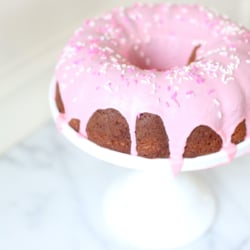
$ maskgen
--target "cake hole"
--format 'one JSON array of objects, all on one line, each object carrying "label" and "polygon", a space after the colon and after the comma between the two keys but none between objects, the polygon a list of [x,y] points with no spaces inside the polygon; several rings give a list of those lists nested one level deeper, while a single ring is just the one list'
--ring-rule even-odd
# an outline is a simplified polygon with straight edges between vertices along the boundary
[{"label": "cake hole", "polygon": [[131,149],[131,141],[128,123],[127,122],[120,112],[112,108],[106,109],[100,109],[95,112],[90,118],[87,124],[86,130],[89,141],[90,140],[101,146],[120,152],[127,153],[129,154]]},{"label": "cake hole", "polygon": [[198,46],[194,47],[192,52],[189,58],[187,65],[189,65],[194,62],[196,61],[197,57],[197,53],[198,49],[202,46],[200,45],[196,45]]},{"label": "cake hole", "polygon": [[244,119],[242,122],[238,124],[234,131],[234,132],[231,137],[231,142],[234,144],[238,144],[243,141],[244,141],[244,140],[246,136],[247,131],[246,127],[246,123]]},{"label": "cake hole", "polygon": [[207,126],[203,125],[196,127],[191,133],[187,139],[186,144],[186,146],[184,152],[183,157],[187,158],[191,158],[203,155],[205,155],[217,152],[222,148],[222,143],[223,143],[221,138],[214,130]]},{"label": "cake hole", "polygon": [[56,87],[55,100],[57,108],[60,113],[65,113],[65,110],[61,95],[59,85],[59,83],[56,83]]},{"label": "cake hole", "polygon": [[176,40],[165,41],[167,40],[152,41],[149,43],[142,43],[133,45],[129,51],[127,57],[128,61],[133,65],[141,69],[146,70],[153,70],[164,71],[176,67],[183,67],[192,63],[197,60],[197,53],[201,46],[202,45],[198,45],[194,47],[191,43],[191,41],[189,45],[188,43],[183,46],[182,41]]},{"label": "cake hole", "polygon": [[136,124],[136,147],[138,155],[149,158],[166,158],[170,156],[169,147],[169,141],[168,136],[165,130],[164,125],[160,116],[154,114],[148,113],[142,113],[137,117]]},{"label": "cake hole", "polygon": [[80,120],[75,118],[74,118],[70,120],[69,125],[69,126],[77,132],[81,131],[80,130]]}]

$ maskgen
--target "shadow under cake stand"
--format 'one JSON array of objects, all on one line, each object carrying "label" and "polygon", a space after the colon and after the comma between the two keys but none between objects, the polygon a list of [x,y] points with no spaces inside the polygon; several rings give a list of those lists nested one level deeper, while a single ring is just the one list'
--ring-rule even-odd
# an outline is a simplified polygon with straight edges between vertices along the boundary
[{"label": "shadow under cake stand", "polygon": [[[63,135],[79,148],[85,152],[95,157],[117,166],[128,168],[133,170],[121,180],[112,182],[103,199],[103,214],[107,227],[111,230],[114,237],[118,240],[126,243],[131,246],[154,249],[159,248],[171,249],[186,245],[196,240],[204,234],[211,226],[215,217],[216,207],[214,196],[206,183],[193,175],[191,171],[205,169],[224,164],[230,163],[226,152],[222,151],[212,154],[191,159],[184,159],[184,161],[181,173],[175,177],[172,172],[169,159],[148,159],[141,157],[124,154],[101,147],[79,135],[66,123],[60,123],[60,129]],[[56,121],[60,116],[55,103],[55,85],[54,81],[51,85],[49,100],[53,117]],[[236,158],[250,151],[250,139],[248,139],[238,145]]]}]

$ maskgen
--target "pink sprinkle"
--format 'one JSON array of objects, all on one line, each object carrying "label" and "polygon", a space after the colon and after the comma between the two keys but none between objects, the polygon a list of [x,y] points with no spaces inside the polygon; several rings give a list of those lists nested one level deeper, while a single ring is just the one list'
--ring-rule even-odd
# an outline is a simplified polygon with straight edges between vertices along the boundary
[{"label": "pink sprinkle", "polygon": [[173,100],[177,105],[178,106],[180,107],[180,104],[178,100],[177,99],[177,92],[173,92],[175,93],[171,96],[171,100],[172,98]]},{"label": "pink sprinkle", "polygon": [[95,22],[92,20],[88,20],[90,19],[86,20],[85,24],[87,25],[85,26],[91,27],[95,26]]},{"label": "pink sprinkle", "polygon": [[186,94],[188,97],[193,96],[194,96],[194,91],[190,90],[191,91],[187,91]]},{"label": "pink sprinkle", "polygon": [[89,25],[91,21],[91,20],[88,19],[85,21],[85,25],[88,26],[89,26]]},{"label": "pink sprinkle", "polygon": [[81,59],[73,61],[73,64],[76,65],[82,64],[80,63],[84,60]]},{"label": "pink sprinkle", "polygon": [[195,77],[197,83],[200,84],[204,83],[205,80],[201,77],[202,76],[197,75]]},{"label": "pink sprinkle", "polygon": [[177,92],[173,92],[175,93],[171,96],[171,99],[175,100],[177,96]]},{"label": "pink sprinkle", "polygon": [[82,49],[82,47],[81,46],[77,46],[76,48],[77,52],[81,51]]},{"label": "pink sprinkle", "polygon": [[89,54],[98,54],[99,50],[99,49],[95,47],[96,48],[89,48],[88,51]]},{"label": "pink sprinkle", "polygon": [[208,95],[210,95],[215,92],[215,89],[211,89],[208,91]]}]

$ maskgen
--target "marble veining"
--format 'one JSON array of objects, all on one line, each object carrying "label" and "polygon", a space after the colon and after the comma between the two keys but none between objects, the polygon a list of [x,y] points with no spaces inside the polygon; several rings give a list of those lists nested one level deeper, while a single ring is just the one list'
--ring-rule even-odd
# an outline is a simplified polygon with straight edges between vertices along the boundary
[{"label": "marble veining", "polygon": [[[56,130],[52,121],[35,134],[18,145],[0,159],[0,249],[9,250],[53,250],[57,249],[64,250],[128,250],[132,249],[119,242],[116,242],[106,227],[101,214],[101,206],[103,194],[111,181],[124,175],[130,170],[119,168],[100,161],[81,152],[62,137]],[[250,200],[248,192],[250,188],[250,156],[246,156],[236,160],[233,164],[215,169],[194,173],[200,177],[207,180],[216,195],[218,206],[217,216],[211,230],[201,239],[189,246],[180,249],[183,250],[250,250]]]}]

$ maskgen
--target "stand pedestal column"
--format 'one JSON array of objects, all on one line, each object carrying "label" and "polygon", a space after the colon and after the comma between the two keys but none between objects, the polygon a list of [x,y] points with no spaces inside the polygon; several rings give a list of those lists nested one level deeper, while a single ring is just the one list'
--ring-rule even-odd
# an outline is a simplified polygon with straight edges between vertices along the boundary
[{"label": "stand pedestal column", "polygon": [[211,192],[207,185],[190,173],[182,173],[175,177],[170,172],[164,171],[132,171],[132,173],[121,181],[113,183],[107,191],[104,201],[104,213],[106,222],[116,237],[132,246],[136,246],[146,248],[174,248],[186,245],[194,241],[204,234],[212,224],[215,214],[215,201]]}]

